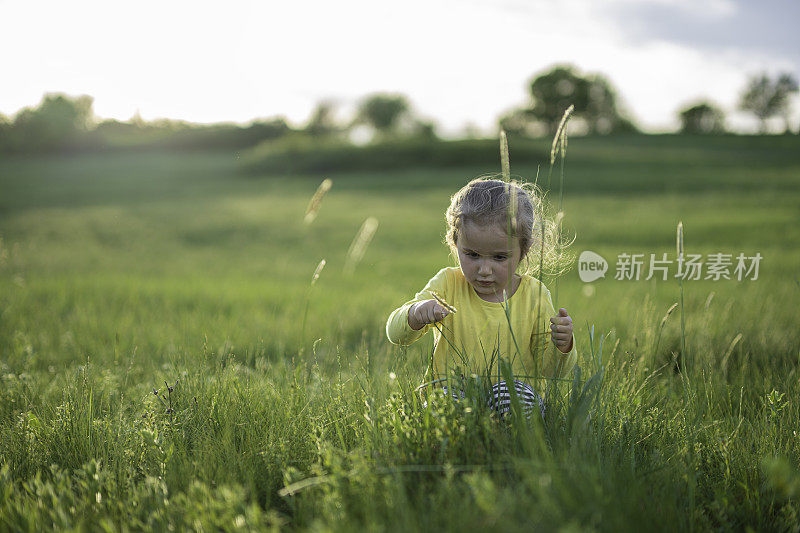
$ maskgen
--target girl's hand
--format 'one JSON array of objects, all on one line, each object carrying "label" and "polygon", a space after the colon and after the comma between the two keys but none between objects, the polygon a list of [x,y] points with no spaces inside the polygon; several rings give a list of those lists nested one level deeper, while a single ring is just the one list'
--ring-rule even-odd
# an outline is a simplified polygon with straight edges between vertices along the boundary
[{"label": "girl's hand", "polygon": [[567,353],[572,350],[573,338],[573,325],[572,320],[565,308],[560,308],[558,316],[550,318],[551,326],[551,337],[553,342],[560,352]]},{"label": "girl's hand", "polygon": [[450,312],[434,299],[431,299],[416,303],[409,308],[408,315],[408,322],[410,327],[415,330],[420,330],[424,325],[442,321]]}]

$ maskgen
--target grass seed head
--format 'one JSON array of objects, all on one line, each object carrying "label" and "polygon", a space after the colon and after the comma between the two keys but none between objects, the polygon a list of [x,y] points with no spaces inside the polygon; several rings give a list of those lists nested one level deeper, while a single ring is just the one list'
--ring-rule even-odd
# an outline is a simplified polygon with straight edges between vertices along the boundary
[{"label": "grass seed head", "polygon": [[318,187],[315,193],[308,204],[304,218],[304,222],[307,226],[312,223],[316,217],[323,198],[332,186],[332,180],[328,178],[325,178]]},{"label": "grass seed head", "polygon": [[662,328],[664,327],[667,321],[674,310],[678,307],[678,303],[676,302],[668,309],[661,321],[660,326]]},{"label": "grass seed head", "polygon": [[501,129],[500,134],[500,148],[502,176],[504,181],[510,181],[510,163],[507,138],[505,131]]},{"label": "grass seed head", "polygon": [[326,264],[326,260],[323,258],[319,263],[316,268],[313,274],[311,281],[311,285],[313,286],[319,277]]},{"label": "grass seed head", "polygon": [[457,312],[456,308],[451,305],[440,295],[439,295],[437,291],[431,290],[429,292],[437,302],[450,312],[455,313]]},{"label": "grass seed head", "polygon": [[373,217],[368,217],[364,222],[356,236],[352,242],[348,251],[344,269],[345,272],[352,274],[356,267],[363,257],[378,227],[378,220]]},{"label": "grass seed head", "polygon": [[565,111],[554,136],[551,148],[550,159],[551,166],[555,161],[556,155],[560,152],[562,158],[565,156],[567,139],[566,134],[566,125],[574,110],[574,105],[570,105]]}]

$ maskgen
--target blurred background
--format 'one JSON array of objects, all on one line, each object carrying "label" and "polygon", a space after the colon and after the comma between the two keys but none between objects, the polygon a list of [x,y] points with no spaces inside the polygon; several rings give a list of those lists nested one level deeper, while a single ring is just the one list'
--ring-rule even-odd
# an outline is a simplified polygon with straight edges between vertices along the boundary
[{"label": "blurred background", "polygon": [[[592,250],[612,261],[621,253],[673,253],[676,223],[684,220],[687,250],[764,256],[759,281],[698,280],[693,297],[704,303],[709,295],[762,298],[765,290],[795,297],[800,146],[798,3],[769,0],[755,4],[741,0],[484,1],[336,2],[140,2],[122,5],[89,0],[75,3],[2,0],[0,115],[0,229],[4,286],[15,311],[4,314],[1,339],[7,350],[37,353],[43,363],[147,345],[154,353],[191,352],[207,342],[280,357],[325,338],[330,346],[357,345],[365,338],[386,350],[381,326],[387,315],[451,260],[443,244],[443,213],[451,194],[474,176],[500,171],[498,138],[501,127],[508,135],[513,176],[538,183],[551,198],[563,203],[565,232],[576,239],[570,251]],[[585,331],[589,321],[617,331],[628,326],[620,301],[642,309],[642,298],[665,310],[674,300],[677,280],[613,280],[613,264],[606,278],[589,285],[579,281],[574,268],[558,282]],[[551,140],[566,107],[573,105],[564,181],[550,166]],[[308,219],[309,200],[326,177],[333,185]],[[321,259],[328,261],[309,306],[309,279]],[[371,229],[354,267],[353,245],[366,219]]]},{"label": "blurred background", "polygon": [[4,152],[42,152],[68,148],[86,150],[150,146],[241,149],[294,134],[331,137],[359,145],[392,137],[496,138],[499,124],[510,132],[534,136],[548,136],[568,103],[577,106],[571,134],[607,134],[626,131],[649,133],[797,133],[800,126],[797,86],[800,40],[792,24],[800,15],[796,2],[772,0],[756,4],[742,0],[634,0],[537,2],[521,0],[408,2],[403,4],[349,0],[332,4],[310,1],[287,3],[236,1],[222,7],[215,3],[146,1],[122,8],[98,1],[72,3],[3,0],[0,13],[7,24],[0,38],[4,82],[0,91],[0,149]]}]

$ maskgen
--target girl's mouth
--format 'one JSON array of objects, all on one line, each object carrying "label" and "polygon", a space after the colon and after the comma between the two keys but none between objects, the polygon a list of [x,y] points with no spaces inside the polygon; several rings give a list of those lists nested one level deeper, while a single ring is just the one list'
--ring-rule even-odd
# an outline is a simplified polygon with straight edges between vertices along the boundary
[{"label": "girl's mouth", "polygon": [[477,281],[477,283],[481,286],[487,287],[492,285],[493,283],[494,282],[486,281]]}]

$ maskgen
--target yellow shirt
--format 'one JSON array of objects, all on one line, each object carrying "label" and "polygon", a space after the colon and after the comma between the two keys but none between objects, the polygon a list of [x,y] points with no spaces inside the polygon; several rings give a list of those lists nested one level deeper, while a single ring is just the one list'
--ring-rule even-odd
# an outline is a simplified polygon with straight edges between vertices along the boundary
[{"label": "yellow shirt", "polygon": [[[556,315],[548,289],[539,280],[524,274],[518,288],[508,301],[509,318],[501,304],[485,301],[477,295],[458,267],[448,267],[439,271],[415,297],[393,312],[387,322],[387,335],[392,344],[409,345],[419,339],[430,329],[434,328],[434,346],[428,378],[432,380],[447,377],[448,372],[457,366],[463,374],[490,375],[493,382],[503,379],[498,366],[498,354],[511,363],[515,378],[529,382],[551,377],[564,378],[570,373],[577,359],[576,343],[573,335],[573,348],[568,354],[562,354],[551,342],[549,318]],[[418,330],[413,330],[407,322],[408,309],[416,302],[432,299],[432,290],[457,310],[435,325],[429,324]]]}]

